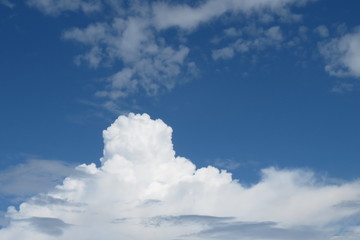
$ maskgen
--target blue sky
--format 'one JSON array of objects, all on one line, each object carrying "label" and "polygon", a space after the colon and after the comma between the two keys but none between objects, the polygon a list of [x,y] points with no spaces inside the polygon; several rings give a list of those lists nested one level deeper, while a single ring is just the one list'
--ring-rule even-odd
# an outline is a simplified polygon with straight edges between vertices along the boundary
[{"label": "blue sky", "polygon": [[[160,119],[173,129],[172,142],[177,155],[188,158],[199,168],[211,165],[228,171],[245,186],[255,185],[265,177],[260,170],[274,167],[280,171],[302,171],[311,172],[328,183],[352,183],[359,178],[360,106],[359,84],[360,70],[360,19],[358,15],[359,4],[356,0],[340,1],[331,0],[235,1],[113,1],[109,0],[73,1],[38,0],[20,1],[0,0],[0,105],[2,112],[0,120],[0,186],[7,189],[0,191],[0,211],[5,212],[9,205],[17,205],[31,196],[51,189],[73,172],[73,167],[83,163],[101,165],[99,160],[103,155],[103,143],[102,132],[120,115],[126,115],[130,112],[149,114],[152,119]],[[259,220],[255,221],[266,229],[271,227]],[[25,176],[17,181],[19,173]],[[26,184],[29,191],[20,188]]]}]

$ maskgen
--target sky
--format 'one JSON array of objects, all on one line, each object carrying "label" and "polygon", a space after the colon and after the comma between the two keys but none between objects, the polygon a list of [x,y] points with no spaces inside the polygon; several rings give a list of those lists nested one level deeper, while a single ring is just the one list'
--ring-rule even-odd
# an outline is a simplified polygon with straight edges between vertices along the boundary
[{"label": "sky", "polygon": [[349,240],[360,238],[360,146],[360,21],[358,0],[198,0],[194,1],[156,0],[32,0],[22,1],[0,0],[0,220],[0,239],[105,239],[224,240],[314,239]]}]

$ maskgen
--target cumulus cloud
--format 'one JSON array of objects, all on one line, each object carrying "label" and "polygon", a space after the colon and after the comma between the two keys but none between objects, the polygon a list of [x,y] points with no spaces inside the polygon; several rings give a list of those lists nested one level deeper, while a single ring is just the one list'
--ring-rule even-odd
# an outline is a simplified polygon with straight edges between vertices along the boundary
[{"label": "cumulus cloud", "polygon": [[190,160],[176,155],[171,141],[172,129],[160,120],[153,120],[146,114],[140,115],[130,114],[126,116],[120,116],[104,133],[104,152],[99,168],[94,164],[82,164],[76,168],[77,172],[66,178],[63,183],[47,193],[34,196],[20,205],[18,210],[10,206],[6,214],[8,225],[0,230],[0,239],[32,239],[43,240],[54,239],[58,240],[73,239],[126,239],[130,240],[157,239],[189,239],[193,240],[210,239],[264,240],[269,239],[349,239],[359,237],[357,225],[344,225],[343,223],[359,215],[360,207],[360,181],[355,181],[334,185],[318,180],[312,172],[301,170],[281,170],[273,168],[262,169],[261,181],[249,187],[244,187],[239,180],[232,179],[231,173],[210,166],[197,169]]},{"label": "cumulus cloud", "polygon": [[187,60],[189,52],[189,48],[184,45],[172,46],[163,39],[158,37],[153,30],[149,21],[145,16],[133,16],[122,18],[116,18],[110,23],[100,23],[92,24],[83,29],[77,28],[70,29],[64,32],[63,39],[79,42],[89,47],[89,51],[77,57],[75,62],[79,63],[86,62],[92,67],[96,68],[102,65],[111,65],[118,61],[122,62],[123,68],[116,73],[106,79],[107,84],[104,89],[97,91],[96,95],[100,97],[105,97],[114,102],[118,99],[122,99],[138,91],[142,91],[149,96],[153,96],[173,89],[177,83],[181,82],[193,77],[196,70],[196,65],[192,62]]},{"label": "cumulus cloud", "polygon": [[331,75],[341,77],[351,76],[354,77],[360,77],[360,26],[357,29],[340,37],[331,39],[330,41],[326,41],[319,44],[319,48],[320,52],[325,59],[326,63],[325,70]]}]

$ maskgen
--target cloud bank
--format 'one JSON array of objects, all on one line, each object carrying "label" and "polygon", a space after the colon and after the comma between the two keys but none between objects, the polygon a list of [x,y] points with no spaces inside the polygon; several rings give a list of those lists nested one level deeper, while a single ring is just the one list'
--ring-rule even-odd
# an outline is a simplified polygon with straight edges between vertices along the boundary
[{"label": "cloud bank", "polygon": [[356,181],[337,184],[330,184],[323,180],[318,180],[312,172],[303,170],[280,170],[273,167],[261,170],[261,180],[250,187],[244,187],[239,180],[232,179],[231,173],[210,166],[198,169],[189,159],[176,156],[172,142],[172,129],[160,120],[152,120],[148,115],[130,114],[126,116],[120,116],[104,133],[104,151],[98,168],[94,163],[88,165],[82,164],[76,168],[76,172],[65,179],[63,183],[52,190],[35,196],[21,204],[18,209],[9,206],[6,216],[9,223],[0,230],[0,239],[12,239],[63,240],[74,239],[85,240],[105,239],[150,240],[189,239],[193,240],[214,239],[260,240],[269,239],[358,239],[360,235],[359,221],[360,201],[360,182]]}]

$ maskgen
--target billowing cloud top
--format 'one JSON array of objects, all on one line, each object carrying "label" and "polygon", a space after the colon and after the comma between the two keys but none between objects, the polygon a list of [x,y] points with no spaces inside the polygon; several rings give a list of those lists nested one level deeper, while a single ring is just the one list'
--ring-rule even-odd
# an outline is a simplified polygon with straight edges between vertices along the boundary
[{"label": "billowing cloud top", "polygon": [[81,240],[104,239],[110,240],[121,239],[133,240],[208,239],[331,239],[358,239],[360,230],[357,220],[360,208],[360,183],[356,181],[336,185],[317,180],[312,172],[301,170],[279,170],[272,168],[262,170],[262,179],[251,187],[245,187],[229,173],[211,166],[199,169],[189,160],[175,155],[171,139],[172,129],[160,120],[153,120],[146,114],[140,115],[130,114],[118,118],[104,133],[104,155],[101,159],[101,166],[83,164],[77,167],[77,172],[64,180],[63,184],[59,185],[51,191],[33,197],[20,205],[18,210],[10,206],[7,213],[8,224],[0,230],[0,239],[10,239],[14,240],[27,239],[47,240],[56,239],[62,240],[75,239]]}]

